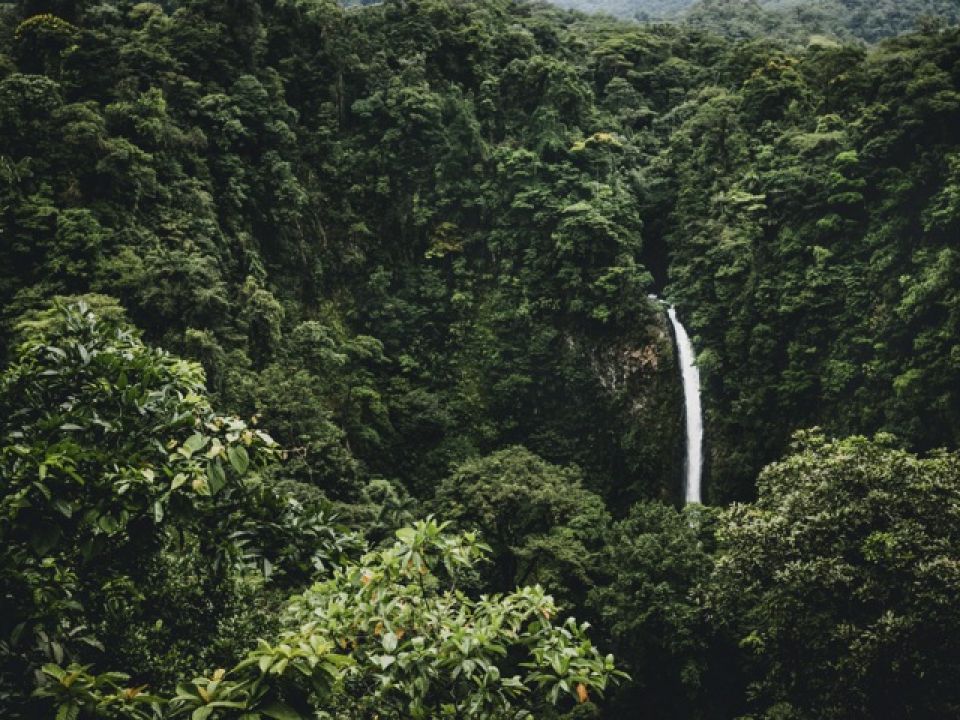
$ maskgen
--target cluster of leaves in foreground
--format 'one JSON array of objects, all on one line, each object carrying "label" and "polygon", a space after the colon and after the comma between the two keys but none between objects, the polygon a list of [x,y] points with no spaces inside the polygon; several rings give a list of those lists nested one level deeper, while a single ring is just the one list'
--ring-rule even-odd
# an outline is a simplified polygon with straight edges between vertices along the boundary
[{"label": "cluster of leaves in foreground", "polygon": [[569,619],[559,625],[551,622],[558,609],[539,586],[523,588],[509,594],[470,598],[456,588],[455,578],[483,558],[487,551],[473,536],[452,534],[432,518],[397,531],[397,541],[391,547],[365,555],[359,563],[337,568],[330,578],[291,600],[283,622],[287,627],[272,644],[261,639],[258,648],[236,666],[180,685],[170,701],[143,692],[144,688],[123,687],[130,676],[116,673],[90,674],[89,667],[46,665],[43,672],[51,679],[38,690],[38,696],[49,699],[68,717],[82,710],[96,717],[146,718],[189,715],[194,720],[224,717],[293,719],[312,716],[316,708],[325,708],[328,717],[435,718],[522,718],[547,717],[555,705],[586,702],[592,694],[601,695],[608,683],[626,675],[615,669],[612,656],[602,657],[586,637],[586,626]]},{"label": "cluster of leaves in foreground", "polygon": [[[216,626],[206,627],[190,610],[178,616],[177,607],[166,607],[163,579],[169,580],[178,555],[186,564],[180,570],[196,574],[194,582],[185,582],[181,605],[239,601],[241,592],[227,572],[242,560],[238,547],[228,539],[235,516],[262,502],[265,512],[273,504],[258,471],[276,452],[272,438],[238,419],[214,414],[205,395],[200,367],[144,345],[129,328],[110,321],[100,322],[84,304],[65,311],[54,309],[25,322],[17,358],[0,377],[2,491],[0,514],[2,601],[0,667],[5,687],[17,687],[43,659],[60,661],[81,652],[103,652],[106,643],[117,657],[162,665],[169,659],[143,656],[169,643],[176,647],[180,633],[191,632],[215,646]],[[152,620],[157,628],[139,636],[129,625]]]},{"label": "cluster of leaves in foreground", "polygon": [[545,717],[550,706],[571,702],[585,702],[591,694],[601,695],[610,681],[623,674],[615,670],[612,656],[602,657],[587,638],[586,627],[570,619],[555,623],[559,609],[539,585],[471,599],[456,583],[490,552],[471,534],[453,535],[433,519],[397,531],[398,543],[365,556],[359,564],[336,570],[331,578],[293,600],[288,612],[306,631],[348,651],[355,662],[346,673],[347,695],[337,701],[338,710],[345,718],[376,711],[382,717],[441,718],[494,718]]},{"label": "cluster of leaves in foreground", "polygon": [[[136,680],[151,674],[148,667],[131,667],[128,674],[98,671],[106,664],[133,658],[144,618],[127,612],[115,596],[124,586],[162,603],[172,601],[149,583],[166,580],[141,569],[188,534],[210,563],[197,580],[226,586],[252,572],[237,538],[258,537],[258,514],[277,506],[277,490],[261,476],[278,451],[268,434],[211,412],[198,366],[145,346],[128,327],[99,320],[85,304],[52,309],[25,323],[17,360],[0,378],[0,396],[5,411],[2,498],[3,646],[4,705],[14,714],[43,712],[27,695],[35,677],[41,679],[34,697],[54,703],[59,717],[146,718],[160,716],[279,718],[307,717],[320,707],[347,718],[375,708],[381,717],[451,717],[526,717],[533,708],[585,701],[621,674],[588,641],[584,624],[552,622],[558,608],[538,586],[504,595],[471,597],[456,589],[457,578],[470,572],[486,551],[471,535],[453,535],[432,519],[398,531],[394,546],[365,555],[358,564],[337,562],[331,577],[290,602],[278,634],[232,667],[182,685],[169,701]],[[197,626],[208,625],[206,635],[180,636],[190,625],[168,629],[170,640],[193,652],[214,641],[225,608],[201,612]],[[111,621],[124,623],[128,632],[96,633]],[[317,553],[333,544],[312,538]],[[277,561],[276,546],[259,556]],[[156,607],[155,612],[168,613],[177,607]],[[270,630],[270,621],[261,621],[258,630]]]}]

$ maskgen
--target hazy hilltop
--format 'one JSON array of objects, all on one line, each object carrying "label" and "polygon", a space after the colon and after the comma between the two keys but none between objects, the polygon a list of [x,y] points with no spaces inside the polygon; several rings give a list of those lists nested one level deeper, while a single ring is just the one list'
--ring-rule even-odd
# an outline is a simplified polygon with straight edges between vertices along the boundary
[{"label": "hazy hilltop", "polygon": [[557,0],[555,4],[565,7],[592,13],[605,13],[621,18],[646,21],[657,20],[671,20],[680,17],[695,4],[695,0]]},{"label": "hazy hilltop", "polygon": [[735,38],[771,35],[801,39],[817,34],[872,42],[933,24],[956,24],[960,18],[960,4],[954,0],[703,0],[693,2],[687,0],[560,0],[558,4],[587,12],[603,12],[622,18],[650,21],[662,20],[681,21]]}]

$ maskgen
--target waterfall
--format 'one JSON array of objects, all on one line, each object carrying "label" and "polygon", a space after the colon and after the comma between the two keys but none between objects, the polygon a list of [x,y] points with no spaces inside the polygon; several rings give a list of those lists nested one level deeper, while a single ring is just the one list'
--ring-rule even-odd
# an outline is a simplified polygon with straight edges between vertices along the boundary
[{"label": "waterfall", "polygon": [[671,306],[668,310],[668,315],[674,329],[681,371],[685,408],[686,445],[685,468],[685,499],[687,503],[701,503],[701,485],[703,430],[699,371],[695,363],[695,356],[693,346],[685,329],[678,319],[675,308]]}]

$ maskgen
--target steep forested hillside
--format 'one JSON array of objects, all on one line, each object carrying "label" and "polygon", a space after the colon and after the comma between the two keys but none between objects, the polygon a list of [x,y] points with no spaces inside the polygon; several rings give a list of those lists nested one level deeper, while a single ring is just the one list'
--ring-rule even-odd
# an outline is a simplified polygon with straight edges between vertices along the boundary
[{"label": "steep forested hillside", "polygon": [[[738,13],[721,34],[712,22],[646,26],[506,0],[395,0],[363,7],[322,0],[194,0],[165,3],[28,1],[0,9],[0,354],[0,710],[8,718],[440,718],[665,717],[953,717],[960,711],[955,653],[958,544],[960,389],[960,31],[935,23],[872,48],[823,38],[799,44],[764,36]],[[711,506],[680,509],[683,412],[670,326],[651,292],[675,302],[698,350],[706,413],[706,498]],[[871,40],[913,24],[872,3],[851,33]]]},{"label": "steep forested hillside", "polygon": [[663,233],[673,257],[669,289],[691,308],[694,331],[700,333],[701,367],[707,378],[714,486],[719,498],[746,494],[755,470],[778,455],[793,428],[816,423],[841,434],[886,428],[919,449],[958,445],[960,373],[956,344],[958,316],[956,127],[960,114],[958,32],[900,38],[871,53],[822,44],[796,56],[751,44],[739,47],[737,69],[743,82],[736,94],[720,87],[703,88],[685,107],[685,116],[657,164],[678,174],[665,182],[664,208],[673,208]]},{"label": "steep forested hillside", "polygon": [[[428,491],[454,461],[516,441],[556,461],[589,467],[594,486],[605,491],[629,476],[647,493],[670,493],[660,470],[671,465],[640,432],[624,442],[620,429],[632,413],[633,390],[656,383],[657,360],[670,364],[669,337],[645,299],[652,280],[640,263],[640,218],[625,145],[593,103],[592,88],[572,61],[577,51],[562,41],[564,25],[528,8],[439,6],[433,9],[391,5],[369,12],[342,11],[335,4],[281,5],[269,12],[252,2],[243,13],[195,4],[169,15],[155,5],[99,6],[77,19],[40,15],[19,23],[10,15],[10,71],[2,84],[7,224],[1,287],[7,325],[39,298],[94,290],[119,298],[148,339],[203,361],[211,387],[231,410],[260,414],[283,442],[304,446],[313,481],[336,493],[357,493],[352,477],[384,475],[419,493]],[[591,409],[580,417],[563,411],[569,404]],[[650,402],[673,402],[653,391]]]}]

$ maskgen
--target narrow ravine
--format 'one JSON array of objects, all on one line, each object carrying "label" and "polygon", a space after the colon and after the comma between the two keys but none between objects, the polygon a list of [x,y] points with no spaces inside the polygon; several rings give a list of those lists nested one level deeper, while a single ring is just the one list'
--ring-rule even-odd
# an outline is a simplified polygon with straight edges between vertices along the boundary
[{"label": "narrow ravine", "polygon": [[703,429],[699,371],[695,363],[695,353],[689,337],[684,327],[678,318],[675,308],[671,306],[668,310],[668,315],[674,329],[682,378],[685,410],[686,449],[685,458],[685,499],[686,503],[701,503],[701,488],[703,437]]}]

